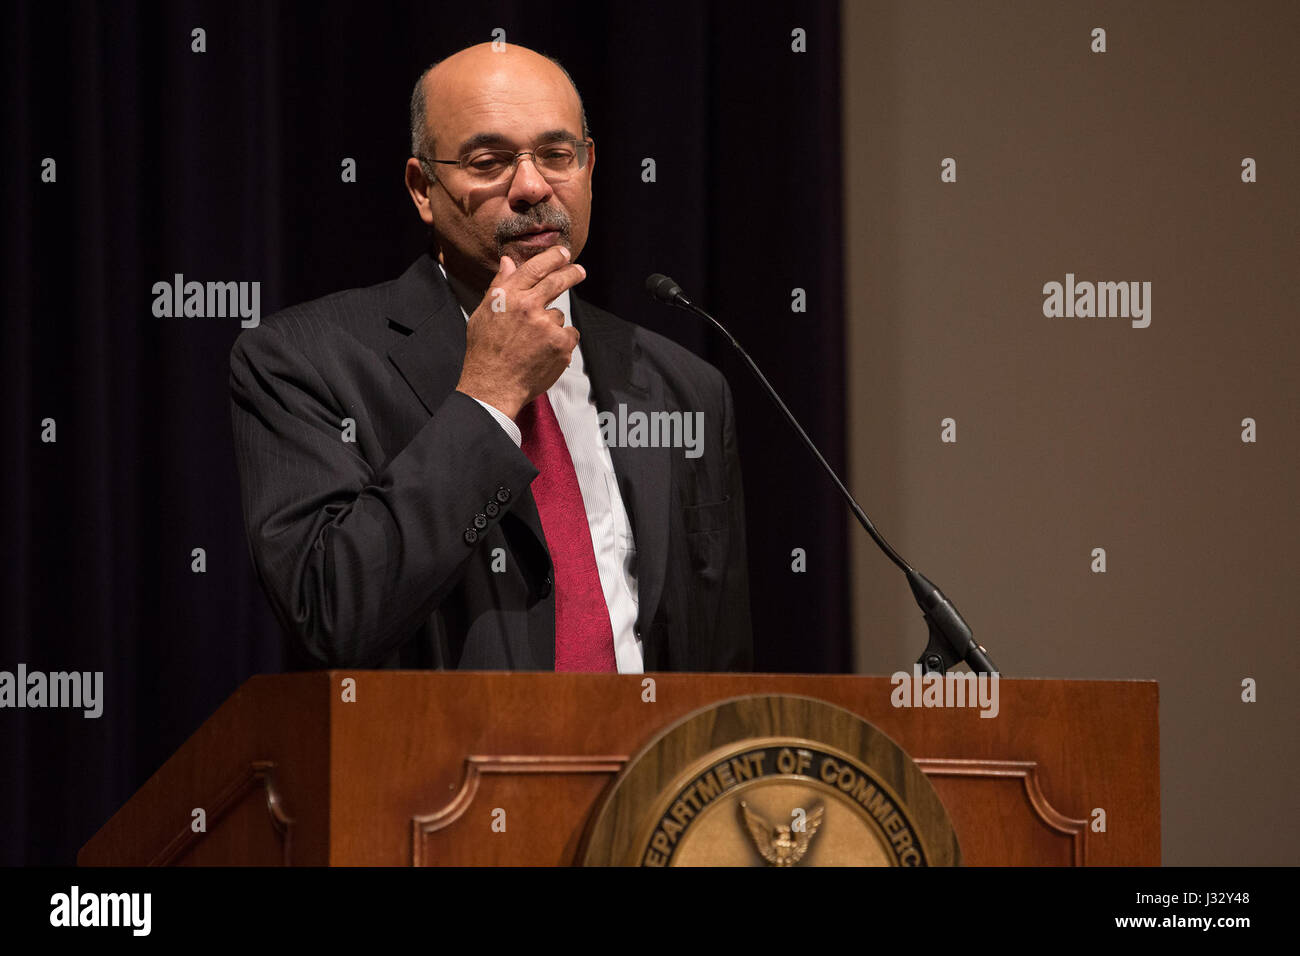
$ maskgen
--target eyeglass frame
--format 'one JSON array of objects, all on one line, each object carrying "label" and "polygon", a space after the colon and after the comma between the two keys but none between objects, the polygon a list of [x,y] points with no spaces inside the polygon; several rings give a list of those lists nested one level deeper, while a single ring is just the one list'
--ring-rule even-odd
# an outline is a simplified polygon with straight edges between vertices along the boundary
[{"label": "eyeglass frame", "polygon": [[[527,154],[536,168],[536,161],[532,154],[538,149],[565,144],[585,147],[589,157],[590,150],[594,147],[594,142],[589,138],[579,138],[575,139],[558,139],[539,144],[532,149],[515,152],[511,161],[509,175],[502,178],[499,182],[507,182],[517,173],[519,158]],[[507,152],[506,148],[479,147],[464,154],[461,158],[453,160],[431,158],[420,154],[413,155],[418,161],[456,166],[463,171],[467,169],[465,162],[468,157],[478,152]],[[587,168],[587,161],[581,161],[578,166],[579,170]],[[546,175],[539,166],[536,171],[546,180]]]}]

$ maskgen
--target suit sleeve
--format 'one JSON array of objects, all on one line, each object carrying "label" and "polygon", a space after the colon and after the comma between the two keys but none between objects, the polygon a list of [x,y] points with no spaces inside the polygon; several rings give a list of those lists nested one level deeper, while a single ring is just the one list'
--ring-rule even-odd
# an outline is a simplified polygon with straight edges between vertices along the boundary
[{"label": "suit sleeve", "polygon": [[720,604],[719,639],[715,644],[717,656],[713,669],[720,671],[751,671],[753,667],[753,643],[747,563],[747,548],[743,488],[732,396],[729,386],[723,377],[723,445],[728,500],[729,548],[724,568]]},{"label": "suit sleeve", "polygon": [[[358,413],[338,409],[328,386],[306,356],[278,330],[265,324],[240,336],[231,355],[232,419],[246,528],[254,567],[280,622],[319,667],[374,667],[411,636],[456,585],[485,536],[538,473],[494,418],[469,396],[453,391],[406,447],[379,468],[368,463],[342,435],[342,417]],[[499,501],[499,513],[473,535],[465,534],[489,501]]]}]

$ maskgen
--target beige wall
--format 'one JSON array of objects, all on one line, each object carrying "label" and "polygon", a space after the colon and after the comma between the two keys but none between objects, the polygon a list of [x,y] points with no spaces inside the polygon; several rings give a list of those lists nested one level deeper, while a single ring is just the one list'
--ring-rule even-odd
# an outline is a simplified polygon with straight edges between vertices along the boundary
[{"label": "beige wall", "polygon": [[[1297,463],[1300,175],[1300,3],[844,2],[843,35],[850,486],[891,544],[950,595],[1007,677],[1157,678],[1160,682],[1163,855],[1165,864],[1300,864],[1300,827],[1295,826],[1298,744]],[[859,672],[886,673],[909,667],[925,643],[925,628],[902,577],[854,525],[855,645]],[[1042,287],[1069,272],[1081,281],[1151,281],[1151,326],[1135,329],[1126,318],[1045,318]],[[1107,30],[1107,53],[1090,53],[1092,28]],[[1242,158],[1258,161],[1258,183],[1241,182]],[[940,420],[956,419],[957,443],[940,442]],[[1258,703],[1241,703],[1241,681],[1258,681]],[[944,157],[957,159],[957,182],[939,181]],[[1257,420],[1258,442],[1243,444],[1241,420]],[[1093,548],[1106,549],[1107,573],[1091,572]]]}]

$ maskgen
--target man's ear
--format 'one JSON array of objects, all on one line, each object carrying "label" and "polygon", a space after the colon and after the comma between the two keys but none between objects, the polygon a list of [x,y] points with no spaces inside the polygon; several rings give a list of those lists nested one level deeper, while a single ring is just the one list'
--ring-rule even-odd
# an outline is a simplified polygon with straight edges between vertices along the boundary
[{"label": "man's ear", "polygon": [[405,184],[423,222],[427,225],[432,225],[433,219],[430,200],[428,195],[431,185],[418,159],[411,157],[407,162],[405,169]]}]

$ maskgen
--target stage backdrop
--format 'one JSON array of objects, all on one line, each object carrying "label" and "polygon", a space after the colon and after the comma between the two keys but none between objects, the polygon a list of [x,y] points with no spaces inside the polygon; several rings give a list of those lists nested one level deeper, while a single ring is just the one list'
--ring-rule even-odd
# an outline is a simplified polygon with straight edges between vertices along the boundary
[{"label": "stage backdrop", "polygon": [[[422,230],[401,179],[409,150],[408,95],[422,68],[466,45],[503,36],[560,58],[582,91],[598,153],[584,297],[677,340],[719,365],[734,386],[746,490],[757,668],[771,671],[838,672],[851,668],[844,510],[790,431],[716,334],[648,299],[642,288],[647,273],[665,271],[731,325],[833,462],[845,465],[838,16],[836,4],[283,3],[189,3],[21,3],[7,13],[1,44],[4,78],[3,419],[11,453],[4,472],[2,669],[104,671],[103,715],[93,720],[65,711],[0,711],[0,863],[72,863],[76,850],[247,676],[280,668],[280,637],[247,555],[231,441],[227,361],[239,319],[155,319],[152,285],[173,279],[260,282],[261,314],[336,290],[394,279],[422,252]],[[806,571],[791,570],[794,549],[806,551]],[[355,182],[343,181],[346,160],[355,160]],[[654,159],[654,182],[644,181],[645,159]]]},{"label": "stage backdrop", "polygon": [[[1300,6],[1293,2],[906,2],[844,4],[846,256],[853,484],[891,542],[950,596],[1008,676],[1160,679],[1163,858],[1167,864],[1296,864],[1300,833],[1292,823],[1300,762],[1296,612],[1298,351],[1296,294],[1300,184]],[[865,672],[885,672],[924,643],[925,630],[893,567],[854,531],[856,661]],[[1126,284],[1127,312],[1118,285],[1106,287],[1107,317],[1079,316],[1103,283]],[[1073,308],[1055,308],[1053,282]]]}]

